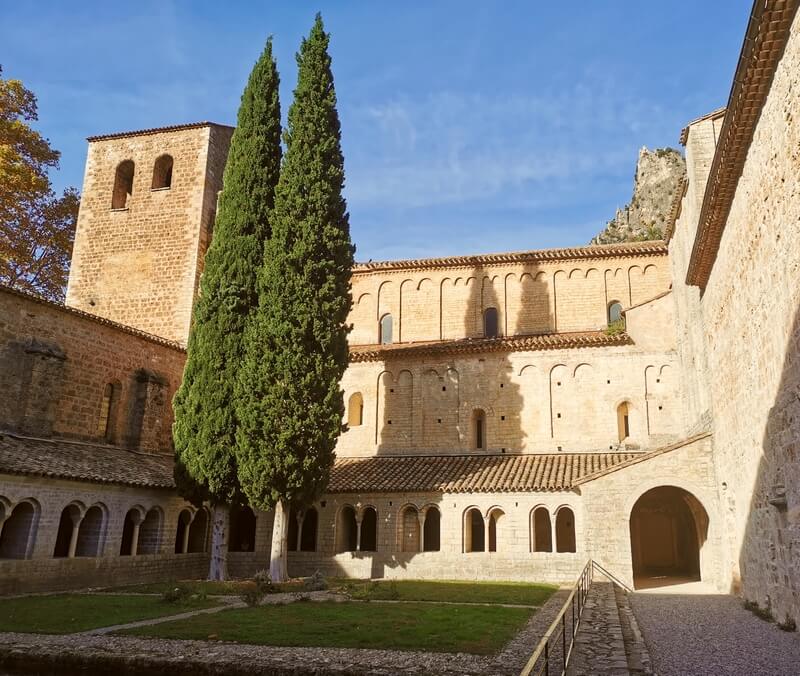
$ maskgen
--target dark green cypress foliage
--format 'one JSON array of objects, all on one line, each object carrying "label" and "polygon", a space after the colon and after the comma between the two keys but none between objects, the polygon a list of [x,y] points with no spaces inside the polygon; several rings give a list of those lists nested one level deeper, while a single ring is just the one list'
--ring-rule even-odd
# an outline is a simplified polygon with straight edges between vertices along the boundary
[{"label": "dark green cypress foliage", "polygon": [[257,305],[257,273],[261,265],[264,243],[270,233],[270,217],[281,163],[279,81],[270,38],[252,71],[243,93],[225,170],[212,241],[207,253],[188,343],[188,355],[182,384],[174,399],[175,421],[173,431],[176,459],[175,477],[181,493],[195,500],[206,499],[216,504],[230,505],[241,500],[235,457],[236,420],[234,394],[236,379],[244,356],[243,335],[247,318]]},{"label": "dark green cypress foliage", "polygon": [[[319,16],[297,55],[299,75],[284,137],[286,147],[272,220],[272,236],[265,249],[264,266],[259,275],[259,304],[246,333],[246,359],[240,383],[242,394],[237,450],[240,485],[252,505],[264,509],[276,506],[285,513],[286,505],[306,506],[324,491],[334,459],[334,447],[342,428],[343,396],[339,383],[348,362],[347,317],[351,306],[350,281],[354,251],[349,232],[349,220],[343,195],[344,173],[336,99],[328,47],[329,39]],[[273,535],[273,561],[276,545],[282,538],[277,523]]]}]

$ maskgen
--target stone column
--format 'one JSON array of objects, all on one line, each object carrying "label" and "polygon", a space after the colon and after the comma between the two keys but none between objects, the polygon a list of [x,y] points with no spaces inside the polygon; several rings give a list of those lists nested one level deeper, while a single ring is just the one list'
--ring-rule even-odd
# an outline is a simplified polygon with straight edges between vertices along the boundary
[{"label": "stone column", "polygon": [[361,543],[361,534],[362,516],[359,512],[355,517],[356,523],[356,552],[360,551]]},{"label": "stone column", "polygon": [[420,552],[424,552],[424,524],[425,516],[423,512],[418,512],[419,530],[420,534],[418,547]]},{"label": "stone column", "polygon": [[188,553],[189,534],[190,530],[190,526],[193,521],[196,514],[193,514],[185,525],[185,528],[183,533],[181,549],[181,553],[184,554]]},{"label": "stone column", "polygon": [[305,512],[299,511],[296,516],[297,524],[297,534],[296,551],[301,551],[302,534]]},{"label": "stone column", "polygon": [[71,513],[70,516],[72,523],[72,529],[67,558],[74,558],[76,551],[80,525],[82,521],[83,517],[77,509],[70,508]]},{"label": "stone column", "polygon": [[489,552],[490,532],[490,526],[491,516],[484,516],[484,552]]},{"label": "stone column", "polygon": [[133,526],[131,542],[131,549],[130,556],[137,556],[140,527],[142,520],[142,516],[137,510],[132,520],[134,525]]},{"label": "stone column", "polygon": [[551,519],[551,552],[557,552],[557,526],[557,511]]}]

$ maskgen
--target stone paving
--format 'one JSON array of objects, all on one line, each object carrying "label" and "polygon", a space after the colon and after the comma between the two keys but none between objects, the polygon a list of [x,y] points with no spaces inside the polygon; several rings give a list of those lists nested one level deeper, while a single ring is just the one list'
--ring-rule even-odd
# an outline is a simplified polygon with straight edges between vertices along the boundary
[{"label": "stone paving", "polygon": [[606,580],[595,578],[586,601],[578,633],[576,637],[571,660],[567,670],[567,676],[629,676],[629,671],[619,613],[615,596],[614,585]]}]

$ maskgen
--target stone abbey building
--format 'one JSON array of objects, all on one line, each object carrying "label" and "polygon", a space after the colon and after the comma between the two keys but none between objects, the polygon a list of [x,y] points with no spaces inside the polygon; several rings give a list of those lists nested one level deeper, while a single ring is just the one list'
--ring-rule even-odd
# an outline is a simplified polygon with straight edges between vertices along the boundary
[{"label": "stone abbey building", "polygon": [[[348,429],[341,437],[327,494],[291,522],[289,573],[389,577],[572,581],[590,556],[631,586],[700,579],[800,620],[800,24],[796,0],[778,0],[754,5],[727,107],[693,121],[681,133],[689,176],[674,200],[665,241],[361,264],[354,271],[350,365],[343,379]],[[171,402],[181,378],[192,307],[202,269],[232,129],[209,122],[90,137],[82,201],[65,306],[3,287],[0,297],[0,593],[205,575],[208,564],[209,514],[177,496],[172,479]],[[245,575],[265,566],[270,546],[271,515],[243,508],[232,515],[229,562],[231,575]]]}]

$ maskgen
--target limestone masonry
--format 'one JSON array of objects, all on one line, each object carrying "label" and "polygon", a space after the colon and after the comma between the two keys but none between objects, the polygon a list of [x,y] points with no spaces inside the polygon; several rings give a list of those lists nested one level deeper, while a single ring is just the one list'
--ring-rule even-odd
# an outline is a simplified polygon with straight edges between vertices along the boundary
[{"label": "limestone masonry", "polygon": [[[778,617],[800,619],[800,126],[800,25],[796,0],[755,3],[728,106],[692,121],[680,134],[686,160],[673,151],[642,152],[634,202],[617,220],[611,239],[625,239],[633,217],[664,228],[664,240],[421,260],[372,262],[354,268],[350,365],[342,380],[347,430],[341,437],[328,490],[315,505],[294,512],[289,535],[290,573],[374,577],[573,580],[590,556],[633,587],[700,579],[755,601]],[[12,289],[0,288],[0,593],[203,576],[208,565],[209,511],[178,498],[172,477],[171,400],[181,380],[190,319],[212,226],[232,129],[202,122],[91,138],[66,304],[62,306]],[[229,570],[244,576],[267,564],[273,515],[240,508],[231,517]],[[638,199],[657,184],[671,185],[668,203],[648,206]]]}]

